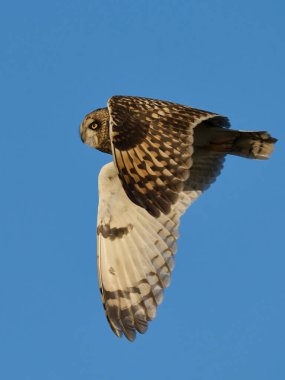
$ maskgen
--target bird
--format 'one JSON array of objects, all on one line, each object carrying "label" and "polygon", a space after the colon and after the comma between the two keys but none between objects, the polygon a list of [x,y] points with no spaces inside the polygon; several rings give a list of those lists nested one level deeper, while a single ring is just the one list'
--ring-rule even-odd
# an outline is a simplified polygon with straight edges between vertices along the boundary
[{"label": "bird", "polygon": [[107,319],[112,330],[119,338],[123,335],[130,341],[134,341],[137,333],[145,333],[151,320],[155,318],[158,305],[162,302],[165,288],[169,286],[176,252],[180,217],[193,202],[214,182],[221,171],[227,154],[253,159],[268,159],[273,151],[276,140],[267,131],[242,131],[230,129],[229,119],[222,115],[167,101],[133,96],[112,96],[107,103],[107,107],[96,109],[85,116],[80,126],[81,140],[89,146],[113,156],[113,160],[101,169],[98,179],[99,197],[97,223],[97,259],[98,275],[101,297]]}]

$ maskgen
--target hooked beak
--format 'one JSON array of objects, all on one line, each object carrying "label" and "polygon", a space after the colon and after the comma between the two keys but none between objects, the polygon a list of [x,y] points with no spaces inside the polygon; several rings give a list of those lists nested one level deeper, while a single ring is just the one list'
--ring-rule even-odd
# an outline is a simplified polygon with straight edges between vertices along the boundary
[{"label": "hooked beak", "polygon": [[79,129],[81,141],[84,143],[85,141],[85,135],[84,137],[85,134],[83,132],[82,123],[80,126],[80,131]]}]

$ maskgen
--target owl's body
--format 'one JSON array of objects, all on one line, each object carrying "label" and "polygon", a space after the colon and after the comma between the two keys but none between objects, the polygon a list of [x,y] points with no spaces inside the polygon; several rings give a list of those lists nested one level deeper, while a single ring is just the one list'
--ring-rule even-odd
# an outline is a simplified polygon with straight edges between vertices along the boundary
[{"label": "owl's body", "polygon": [[194,200],[213,183],[221,171],[226,153],[248,158],[265,159],[272,153],[276,139],[272,138],[267,132],[245,132],[228,129],[229,123],[227,118],[216,114],[169,102],[145,98],[114,96],[108,102],[108,108],[99,109],[87,115],[81,124],[80,131],[82,140],[92,147],[113,155],[114,162],[104,166],[99,176],[99,201],[97,234],[98,238],[98,270],[101,294],[107,317],[114,332],[120,337],[123,332],[129,340],[134,340],[136,330],[142,333],[146,331],[147,321],[154,318],[157,305],[162,301],[163,289],[168,286],[173,265],[180,217]]}]

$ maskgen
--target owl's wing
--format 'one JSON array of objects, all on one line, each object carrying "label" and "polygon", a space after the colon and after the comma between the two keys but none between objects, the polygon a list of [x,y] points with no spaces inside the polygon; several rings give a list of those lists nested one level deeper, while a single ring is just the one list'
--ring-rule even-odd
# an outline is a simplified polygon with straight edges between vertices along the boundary
[{"label": "owl's wing", "polygon": [[[110,115],[110,135],[114,160],[123,187],[129,198],[136,204],[142,207],[155,217],[169,213],[173,204],[178,200],[179,194],[191,180],[191,167],[193,163],[193,138],[194,128],[203,122],[209,125],[228,127],[229,123],[228,119],[216,114],[164,101],[135,97],[114,96],[108,100],[108,107]],[[223,155],[219,155],[218,161],[215,165],[217,174],[221,165]],[[208,158],[201,152],[195,155],[198,163],[201,157],[204,161]],[[205,171],[213,171],[209,163]],[[207,177],[206,182],[215,180]],[[201,191],[206,187],[201,186]]]},{"label": "owl's wing", "polygon": [[157,307],[163,300],[163,289],[169,285],[170,277],[174,264],[174,257],[178,235],[179,218],[192,201],[199,195],[199,191],[181,192],[175,205],[171,207],[170,213],[166,216],[162,212],[157,219],[151,215],[144,209],[133,203],[126,194],[118,177],[114,163],[109,163],[102,168],[99,177],[99,199],[97,233],[98,274],[102,299],[108,321],[112,329],[117,336],[125,335],[131,341],[135,339],[136,331],[143,333],[147,330],[147,322],[155,317]]}]

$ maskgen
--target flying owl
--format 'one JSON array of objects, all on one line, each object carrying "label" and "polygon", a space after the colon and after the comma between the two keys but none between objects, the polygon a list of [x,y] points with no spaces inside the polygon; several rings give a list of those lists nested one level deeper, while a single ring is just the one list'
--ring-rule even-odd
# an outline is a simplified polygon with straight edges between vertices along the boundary
[{"label": "flying owl", "polygon": [[114,333],[119,337],[123,334],[132,342],[136,336],[136,332],[143,333],[147,330],[149,320],[154,319],[158,305],[162,302],[164,288],[169,286],[177,245],[179,221],[182,214],[215,180],[220,173],[227,154],[256,159],[267,159],[272,153],[276,139],[266,132],[255,132],[231,130],[228,118],[217,114],[166,101],[130,96],[112,96],[108,102],[108,107],[95,110],[85,117],[80,127],[81,140],[90,146],[113,156],[113,160],[102,168],[99,175],[99,199],[97,229],[97,248],[98,274],[102,300],[108,321]]}]

